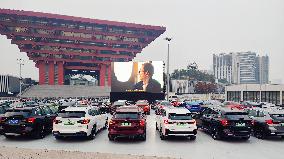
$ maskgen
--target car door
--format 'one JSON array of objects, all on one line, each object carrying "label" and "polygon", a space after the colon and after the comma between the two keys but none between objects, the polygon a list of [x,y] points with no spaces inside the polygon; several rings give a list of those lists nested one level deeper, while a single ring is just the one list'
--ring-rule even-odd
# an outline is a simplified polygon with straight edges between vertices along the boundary
[{"label": "car door", "polygon": [[43,115],[45,116],[46,124],[46,125],[48,129],[52,129],[53,123],[53,119],[54,121],[55,116],[53,116],[52,111],[47,107],[42,107]]},{"label": "car door", "polygon": [[200,116],[201,125],[202,127],[208,129],[209,128],[210,120],[211,120],[210,116],[211,110],[212,112],[211,108],[206,108],[208,109],[204,110],[204,113],[203,111],[201,118]]}]

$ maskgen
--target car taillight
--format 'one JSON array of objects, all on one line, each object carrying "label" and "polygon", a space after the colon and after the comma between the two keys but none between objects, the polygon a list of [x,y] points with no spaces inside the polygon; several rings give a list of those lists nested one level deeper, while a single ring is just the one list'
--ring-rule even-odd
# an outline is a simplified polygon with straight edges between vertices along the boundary
[{"label": "car taillight", "polygon": [[31,117],[32,118],[29,118],[25,121],[29,123],[34,123],[35,122],[35,118]]},{"label": "car taillight", "polygon": [[144,120],[140,120],[139,125],[142,127],[146,126],[145,125],[145,121]]},{"label": "car taillight", "polygon": [[196,124],[196,120],[195,119],[188,124]]},{"label": "car taillight", "polygon": [[164,124],[169,124],[168,120],[166,118],[164,121]]},{"label": "car taillight", "polygon": [[0,117],[0,123],[4,123],[5,122],[7,118],[5,117]]},{"label": "car taillight", "polygon": [[229,123],[228,120],[221,120],[221,124],[224,126],[228,126]]},{"label": "car taillight", "polygon": [[272,119],[268,119],[270,120],[265,120],[265,122],[269,125],[275,124],[279,124],[280,122],[273,121]]},{"label": "car taillight", "polygon": [[53,122],[54,124],[58,124],[63,122],[62,121],[54,119]]},{"label": "car taillight", "polygon": [[90,119],[82,119],[84,120],[79,120],[78,123],[84,124],[88,124],[90,121]]}]

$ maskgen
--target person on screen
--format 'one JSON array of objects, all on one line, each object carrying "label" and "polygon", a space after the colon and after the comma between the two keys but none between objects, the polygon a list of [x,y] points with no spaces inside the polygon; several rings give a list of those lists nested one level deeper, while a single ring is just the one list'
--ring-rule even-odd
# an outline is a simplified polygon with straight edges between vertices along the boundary
[{"label": "person on screen", "polygon": [[150,63],[144,63],[140,69],[139,72],[139,82],[134,85],[133,89],[136,90],[142,90],[146,92],[159,93],[162,91],[161,86],[161,85],[157,80],[153,79],[152,78],[152,77],[154,73],[154,68],[152,64]]}]

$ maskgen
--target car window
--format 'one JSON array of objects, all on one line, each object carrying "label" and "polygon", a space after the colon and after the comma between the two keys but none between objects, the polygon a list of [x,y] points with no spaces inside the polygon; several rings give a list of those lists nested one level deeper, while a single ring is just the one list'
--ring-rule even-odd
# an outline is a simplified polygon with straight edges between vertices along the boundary
[{"label": "car window", "polygon": [[192,117],[190,113],[184,114],[169,113],[169,114],[168,118],[172,120],[192,120]]},{"label": "car window", "polygon": [[21,110],[13,109],[11,110],[7,110],[7,113],[6,111],[5,116],[9,117],[12,116],[22,116],[26,117],[31,115],[32,114],[32,110]]},{"label": "car window", "polygon": [[203,111],[202,114],[210,114],[211,113],[211,109],[207,109]]},{"label": "car window", "polygon": [[58,113],[58,117],[67,118],[78,118],[85,117],[86,112],[84,111],[62,111]]},{"label": "car window", "polygon": [[119,119],[138,119],[140,114],[141,113],[133,112],[117,112],[114,116],[114,118]]},{"label": "car window", "polygon": [[274,119],[280,120],[284,120],[284,114],[271,114],[270,116]]},{"label": "car window", "polygon": [[42,112],[40,108],[36,108],[34,112],[35,115],[42,115]]}]

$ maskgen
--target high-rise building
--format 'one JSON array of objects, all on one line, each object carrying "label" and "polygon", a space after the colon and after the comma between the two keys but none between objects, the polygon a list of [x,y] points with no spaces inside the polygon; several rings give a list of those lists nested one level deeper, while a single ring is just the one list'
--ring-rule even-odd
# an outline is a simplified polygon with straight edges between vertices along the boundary
[{"label": "high-rise building", "polygon": [[269,58],[266,54],[266,56],[257,56],[256,61],[256,69],[257,73],[256,76],[257,82],[258,80],[260,84],[268,84],[269,82]]},{"label": "high-rise building", "polygon": [[263,84],[268,83],[269,79],[269,57],[267,56],[261,56],[263,57],[257,56],[256,52],[252,52],[248,51],[250,52],[240,52],[225,54],[227,53],[222,53],[218,55],[214,54],[213,55],[213,65],[214,75],[216,79],[221,80],[225,80],[232,84],[256,84],[260,83]]}]

